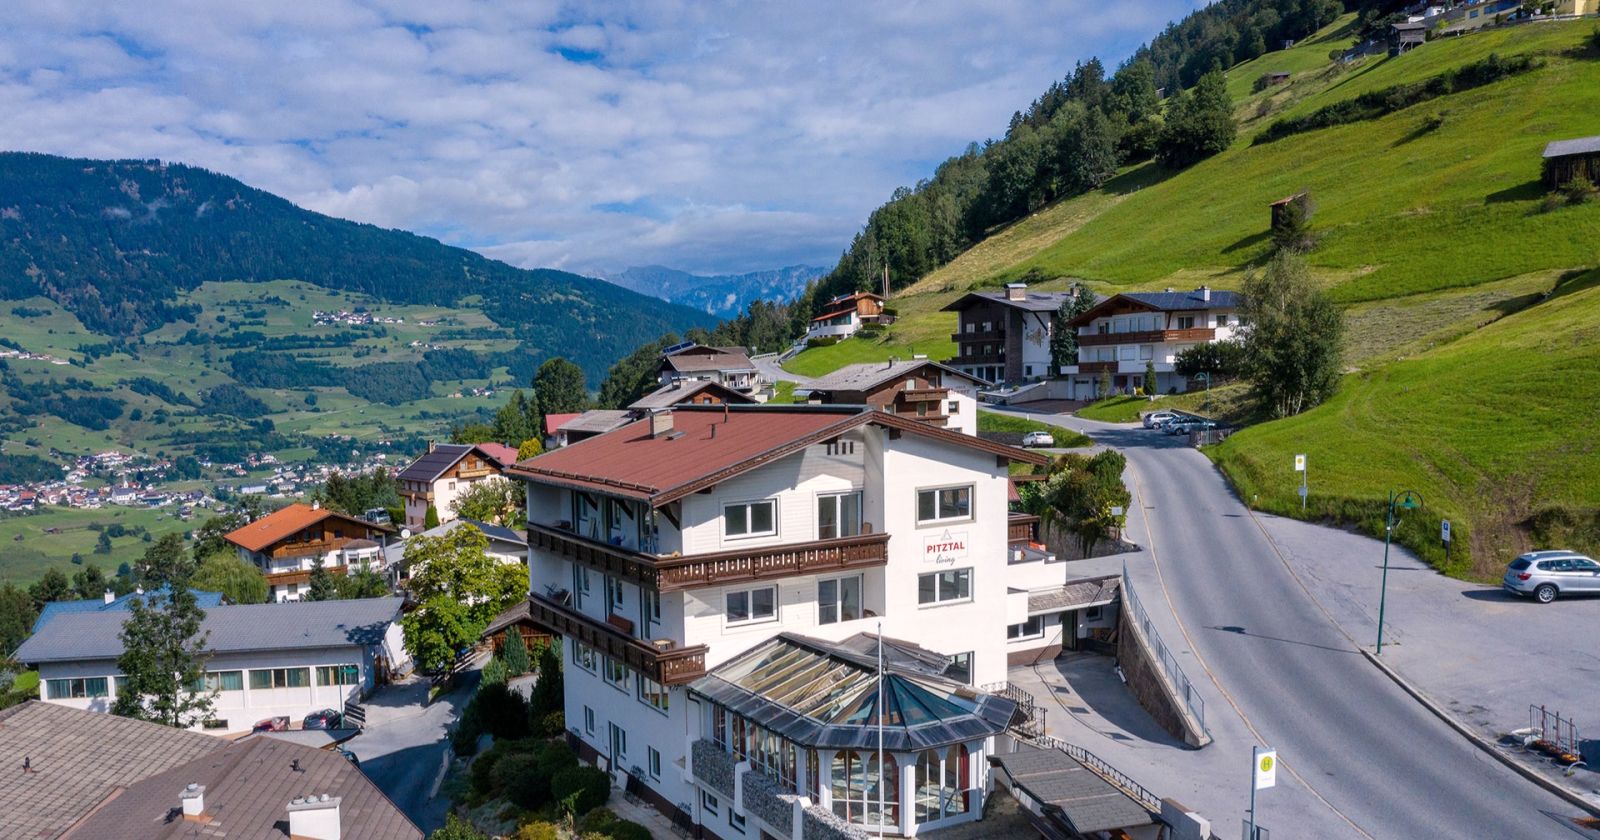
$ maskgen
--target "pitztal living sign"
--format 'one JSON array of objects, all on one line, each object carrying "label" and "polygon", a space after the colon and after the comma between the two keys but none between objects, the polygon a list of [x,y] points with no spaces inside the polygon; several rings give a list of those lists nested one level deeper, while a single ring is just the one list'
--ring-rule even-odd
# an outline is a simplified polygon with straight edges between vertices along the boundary
[{"label": "pitztal living sign", "polygon": [[947,530],[938,536],[925,538],[924,561],[939,564],[947,564],[968,557],[968,535],[967,531],[955,532]]}]

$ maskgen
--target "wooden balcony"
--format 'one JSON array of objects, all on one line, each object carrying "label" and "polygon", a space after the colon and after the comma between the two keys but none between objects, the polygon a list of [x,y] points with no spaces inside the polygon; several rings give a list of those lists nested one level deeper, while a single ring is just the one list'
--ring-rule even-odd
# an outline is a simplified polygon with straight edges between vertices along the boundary
[{"label": "wooden balcony", "polygon": [[1039,522],[1039,516],[1021,513],[1011,513],[1008,522],[1008,543],[1013,544],[1033,542],[1037,540],[1037,526]]},{"label": "wooden balcony", "polygon": [[[265,572],[263,576],[269,586],[286,586],[290,584],[305,584],[310,582],[311,570],[289,570],[280,572]],[[325,567],[329,574],[336,577],[348,575],[348,567],[343,565]]]},{"label": "wooden balcony", "polygon": [[1081,362],[1077,364],[1079,374],[1092,374],[1097,375],[1103,372],[1108,372],[1116,375],[1118,364],[1116,361],[1096,361],[1094,362]]},{"label": "wooden balcony", "polygon": [[887,564],[887,534],[874,534],[677,557],[661,557],[585,539],[573,533],[553,527],[530,523],[528,530],[529,545],[555,553],[596,570],[660,592],[666,592],[738,582],[774,579],[800,575],[860,569]]},{"label": "wooden balcony", "polygon": [[901,391],[897,396],[900,401],[908,403],[941,401],[947,398],[949,392],[947,388],[927,388]]},{"label": "wooden balcony", "polygon": [[1078,335],[1078,346],[1094,346],[1124,344],[1148,344],[1170,342],[1211,341],[1215,339],[1216,330],[1212,328],[1191,328],[1148,331]]},{"label": "wooden balcony", "polygon": [[272,550],[269,555],[271,558],[298,557],[313,555],[323,555],[338,549],[346,540],[319,540],[321,541],[285,543],[280,545]]},{"label": "wooden balcony", "polygon": [[537,625],[565,638],[575,639],[616,660],[662,685],[682,685],[705,675],[706,646],[676,647],[669,641],[652,642],[633,638],[608,623],[597,621],[551,599],[540,595],[531,595],[529,599],[529,617]]},{"label": "wooden balcony", "polygon": [[953,333],[951,337],[954,342],[989,342],[1004,343],[1005,337],[1005,330],[998,331],[977,331],[969,333],[963,332]]}]

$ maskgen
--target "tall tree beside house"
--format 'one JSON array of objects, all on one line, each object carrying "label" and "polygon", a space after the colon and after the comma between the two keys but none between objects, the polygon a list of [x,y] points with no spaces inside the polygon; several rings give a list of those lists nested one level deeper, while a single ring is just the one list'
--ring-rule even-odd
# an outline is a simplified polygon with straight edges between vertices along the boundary
[{"label": "tall tree beside house", "polygon": [[304,596],[307,601],[320,601],[337,600],[339,596],[338,588],[333,575],[325,566],[322,558],[318,557],[313,562],[309,578],[309,592]]},{"label": "tall tree beside house", "polygon": [[471,422],[454,425],[450,433],[450,442],[456,444],[472,444],[497,442],[494,427],[487,423]]},{"label": "tall tree beside house", "polygon": [[8,581],[0,585],[0,659],[8,655],[27,638],[37,614],[32,598],[26,592]]},{"label": "tall tree beside house", "polygon": [[456,652],[474,643],[490,620],[519,599],[527,597],[529,572],[523,564],[501,564],[487,554],[488,540],[480,530],[470,525],[463,525],[437,537],[419,535],[408,541],[402,561],[410,571],[409,589],[421,605],[403,618],[406,649],[424,670],[435,670],[449,665]]},{"label": "tall tree beside house", "polygon": [[1153,359],[1147,362],[1144,378],[1144,394],[1147,396],[1155,396],[1158,392],[1158,379]]},{"label": "tall tree beside house", "polygon": [[537,436],[522,441],[518,448],[517,455],[518,462],[524,461],[537,456],[543,454],[544,450],[543,444],[539,437]]},{"label": "tall tree beside house", "polygon": [[57,569],[51,568],[40,579],[30,586],[28,591],[36,613],[42,610],[44,604],[49,602],[75,599],[70,582],[64,573]]},{"label": "tall tree beside house", "polygon": [[541,416],[558,413],[581,411],[588,401],[583,369],[561,357],[555,357],[544,362],[537,371],[533,381],[534,396]]},{"label": "tall tree beside house", "polygon": [[178,534],[169,534],[153,543],[137,566],[149,594],[131,599],[131,609],[120,635],[124,650],[116,663],[126,682],[119,690],[111,711],[117,715],[144,719],[186,729],[210,718],[215,694],[204,689],[207,634],[199,632],[205,613],[199,606],[191,584],[196,567]]},{"label": "tall tree beside house", "polygon": [[1263,270],[1247,276],[1241,289],[1244,299],[1241,311],[1250,327],[1244,338],[1244,367],[1258,401],[1272,416],[1283,417],[1294,415],[1318,405],[1335,392],[1339,381],[1344,325],[1342,313],[1311,277],[1302,257],[1290,251],[1278,251]]},{"label": "tall tree beside house", "polygon": [[192,584],[197,590],[221,593],[231,604],[258,604],[267,602],[269,590],[265,577],[257,567],[239,557],[234,551],[222,550],[213,553],[200,560]]},{"label": "tall tree beside house", "polygon": [[369,509],[398,507],[402,504],[398,490],[398,484],[392,473],[380,467],[369,472],[347,477],[339,472],[332,473],[324,482],[323,486],[313,493],[313,498],[326,508],[359,517]]},{"label": "tall tree beside house", "polygon": [[1077,333],[1075,329],[1066,325],[1094,305],[1094,295],[1082,283],[1074,283],[1070,289],[1074,294],[1063,302],[1053,316],[1050,347],[1052,362],[1056,373],[1063,366],[1078,363],[1078,349]]},{"label": "tall tree beside house", "polygon": [[451,503],[452,511],[460,518],[518,528],[526,522],[526,486],[521,482],[497,477],[473,483]]},{"label": "tall tree beside house", "polygon": [[435,506],[430,504],[425,511],[424,522],[424,528],[430,530],[439,526],[440,520],[438,512]]},{"label": "tall tree beside house", "polygon": [[364,567],[352,574],[334,577],[337,598],[346,600],[381,597],[389,594],[390,589],[383,576],[370,568]]},{"label": "tall tree beside house", "polygon": [[73,591],[75,596],[80,599],[97,599],[102,597],[105,591],[112,588],[111,584],[100,568],[93,563],[89,563],[73,576]]},{"label": "tall tree beside house", "polygon": [[564,707],[564,679],[559,645],[550,644],[542,646],[538,652],[537,662],[538,677],[530,694],[530,705],[531,713],[536,719],[552,712],[560,712]]},{"label": "tall tree beside house", "polygon": [[1162,164],[1171,168],[1186,167],[1227,149],[1234,141],[1237,130],[1232,117],[1232,104],[1226,89],[1226,82],[1221,72],[1213,70],[1200,78],[1193,89],[1179,92],[1168,105],[1165,123],[1158,140],[1157,157]]},{"label": "tall tree beside house", "polygon": [[494,442],[510,444],[539,436],[541,423],[538,408],[535,400],[529,399],[521,389],[516,389],[512,394],[507,403],[497,410],[493,424]]},{"label": "tall tree beside house", "polygon": [[513,677],[521,676],[529,671],[530,665],[528,652],[520,630],[513,626],[506,630],[502,659],[509,675]]}]

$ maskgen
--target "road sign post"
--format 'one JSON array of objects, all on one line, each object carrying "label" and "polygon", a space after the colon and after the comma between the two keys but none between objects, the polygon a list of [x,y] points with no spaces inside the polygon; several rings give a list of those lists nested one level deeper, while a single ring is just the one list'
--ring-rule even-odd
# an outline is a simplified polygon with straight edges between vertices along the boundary
[{"label": "road sign post", "polygon": [[1450,548],[1452,539],[1451,534],[1451,525],[1449,519],[1441,520],[1441,538],[1446,556],[1446,562],[1449,563]]},{"label": "road sign post", "polygon": [[1252,751],[1252,777],[1249,813],[1245,840],[1259,840],[1261,831],[1256,822],[1256,791],[1274,787],[1277,767],[1276,751],[1253,746]]},{"label": "road sign post", "polygon": [[1294,468],[1301,476],[1301,484],[1298,491],[1302,504],[1302,512],[1306,512],[1306,507],[1308,494],[1307,471],[1307,458],[1305,454],[1297,454],[1294,458]]}]

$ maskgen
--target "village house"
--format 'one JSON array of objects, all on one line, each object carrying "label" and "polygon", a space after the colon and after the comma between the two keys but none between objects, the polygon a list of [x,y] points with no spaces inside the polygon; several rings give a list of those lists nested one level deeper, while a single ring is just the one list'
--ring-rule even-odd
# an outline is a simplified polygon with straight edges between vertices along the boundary
[{"label": "village house", "polygon": [[382,545],[390,536],[391,528],[312,504],[294,503],[230,532],[224,538],[236,547],[241,558],[260,569],[267,579],[270,598],[275,601],[298,600],[309,587],[311,570],[319,562],[332,574],[354,574],[364,567],[382,573]]},{"label": "village house", "polygon": [[682,380],[710,380],[742,394],[754,394],[762,384],[757,370],[744,349],[735,347],[723,348],[692,344],[674,346],[664,351],[658,369],[658,384],[663,385]]},{"label": "village house", "polygon": [[430,507],[434,509],[440,524],[454,518],[453,502],[473,484],[485,480],[502,478],[505,467],[515,463],[517,451],[514,447],[496,443],[466,444],[436,444],[430,442],[428,451],[396,475],[405,510],[405,527],[418,531],[426,526],[427,512]]},{"label": "village house", "polygon": [[684,404],[705,405],[736,404],[751,404],[756,401],[747,394],[735,391],[711,380],[676,380],[640,397],[627,407],[633,418],[641,417],[653,412]]},{"label": "village house", "polygon": [[[87,612],[118,612],[126,614],[131,609],[133,600],[137,598],[164,597],[167,590],[163,587],[146,594],[142,588],[119,597],[108,589],[100,599],[84,599],[65,601],[51,601],[44,603],[29,633],[37,635],[43,627],[53,619],[64,615]],[[195,590],[191,590],[200,609],[209,609],[222,603],[222,593]]]},{"label": "village house", "polygon": [[236,840],[422,840],[422,832],[356,766],[337,753],[260,735],[233,741],[139,720],[89,712],[47,702],[29,701],[0,712],[0,752],[17,758],[12,772],[0,790],[0,806],[6,837],[40,840],[174,840],[199,836]]},{"label": "village house", "polygon": [[609,409],[591,409],[578,414],[563,422],[556,428],[553,448],[561,448],[576,442],[603,434],[624,425],[633,418],[629,410]]},{"label": "village house", "polygon": [[806,336],[808,340],[827,338],[843,339],[855,334],[865,324],[880,323],[884,317],[884,297],[870,292],[857,292],[852,294],[837,296],[822,305],[823,314],[817,316],[811,320]]},{"label": "village house", "polygon": [[[215,693],[212,719],[195,728],[220,733],[249,732],[256,722],[281,715],[297,722],[308,713],[326,708],[343,709],[357,703],[391,675],[410,670],[399,620],[402,598],[387,597],[370,599],[215,606],[207,609],[200,629],[208,655],[204,686]],[[120,634],[127,617],[126,611],[90,611],[55,616],[16,650],[15,659],[39,670],[42,701],[97,712],[109,712],[121,687],[122,676],[116,664],[124,649]]]},{"label": "village house", "polygon": [[[1035,539],[1036,519],[1008,511],[1010,462],[1043,463],[1044,457],[904,416],[859,406],[724,406],[681,406],[518,465],[511,473],[528,484],[530,596],[525,608],[508,612],[494,629],[527,624],[564,642],[566,717],[574,745],[623,782],[631,775],[654,806],[714,837],[808,837],[821,819],[908,836],[982,818],[990,762],[1016,711],[1015,701],[981,690],[1006,679],[1008,665],[1059,651],[1066,617],[1086,601],[1062,595],[1063,569]],[[886,756],[881,769],[876,758],[876,655],[885,659]],[[1074,639],[1091,625],[1114,617],[1072,613]]]},{"label": "village house", "polygon": [[404,561],[405,551],[410,542],[418,537],[438,538],[449,534],[461,527],[468,526],[478,529],[487,540],[486,554],[498,563],[512,565],[522,565],[526,563],[528,545],[525,533],[512,528],[474,520],[458,518],[401,540],[394,541],[384,548],[385,564],[393,586],[400,587],[410,578],[412,571]]},{"label": "village house", "polygon": [[866,363],[846,366],[814,382],[810,389],[809,402],[842,405],[863,405],[971,435],[977,434],[977,391],[990,383],[921,357],[907,361],[893,360],[883,363]]},{"label": "village house", "polygon": [[1143,386],[1148,366],[1153,363],[1157,378],[1156,389],[1159,393],[1187,392],[1193,384],[1175,371],[1175,359],[1183,350],[1200,343],[1231,340],[1240,334],[1242,327],[1239,314],[1240,298],[1235,292],[1201,288],[1188,292],[1122,293],[1104,299],[1066,325],[1078,331],[1078,363],[1064,366],[1061,373],[1070,381],[1068,398],[1083,400],[1098,398],[1102,375],[1109,374],[1112,392],[1123,392]]},{"label": "village house", "polygon": [[1052,374],[1050,347],[1054,316],[1062,304],[1072,298],[1072,292],[1030,292],[1025,283],[1010,283],[1000,292],[971,292],[945,306],[942,310],[958,312],[958,329],[951,337],[958,345],[957,355],[943,363],[972,377],[996,384],[1015,385],[1047,378]]}]

